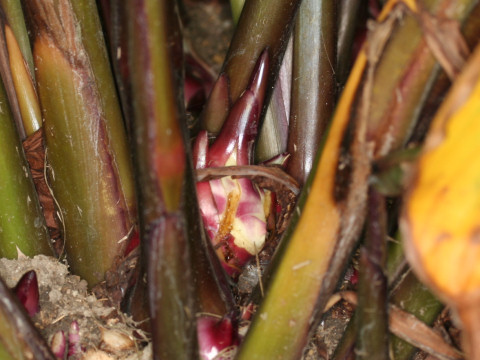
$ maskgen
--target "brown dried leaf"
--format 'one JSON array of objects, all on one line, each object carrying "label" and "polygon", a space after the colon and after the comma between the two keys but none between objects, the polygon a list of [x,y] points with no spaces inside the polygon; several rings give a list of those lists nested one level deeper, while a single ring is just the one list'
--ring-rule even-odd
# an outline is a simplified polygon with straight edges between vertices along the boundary
[{"label": "brown dried leaf", "polygon": [[[389,329],[392,333],[429,354],[430,354],[441,360],[460,360],[464,358],[460,352],[445,342],[441,335],[428,326],[413,315],[404,311],[395,305],[389,304]],[[344,291],[333,295],[329,301],[324,311],[326,311],[337,302],[342,299],[356,306],[358,301],[356,292],[351,291]]]},{"label": "brown dried leaf", "polygon": [[58,257],[63,253],[64,247],[63,240],[61,234],[61,223],[58,217],[54,199],[45,178],[45,146],[43,132],[42,128],[26,138],[23,142],[26,157],[29,164],[32,176],[49,232],[53,247]]},{"label": "brown dried leaf", "polygon": [[417,17],[422,27],[427,44],[437,60],[446,72],[450,79],[454,79],[458,74],[464,65],[467,58],[470,53],[468,46],[461,32],[459,23],[449,19],[440,19],[432,15],[425,11],[421,11]]},{"label": "brown dried leaf", "polygon": [[389,306],[390,331],[399,337],[405,340],[424,351],[442,360],[458,360],[463,359],[462,354],[445,342],[440,335],[414,316],[393,305]]}]

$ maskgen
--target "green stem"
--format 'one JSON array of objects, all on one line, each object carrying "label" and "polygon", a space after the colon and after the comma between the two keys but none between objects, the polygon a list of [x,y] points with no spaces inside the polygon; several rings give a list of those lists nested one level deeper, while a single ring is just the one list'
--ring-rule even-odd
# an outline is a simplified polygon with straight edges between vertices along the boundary
[{"label": "green stem", "polygon": [[22,139],[32,134],[42,127],[42,121],[40,107],[35,89],[35,85],[33,59],[20,1],[16,0],[2,0],[0,3],[0,9],[6,17],[0,21],[1,30],[0,55],[1,55],[0,68],[3,81],[5,85],[13,113],[19,119],[16,119],[17,123]]},{"label": "green stem", "polygon": [[4,88],[0,82],[0,101],[3,105],[3,110],[0,114],[0,169],[0,196],[2,200],[0,206],[0,257],[16,258],[19,250],[30,257],[40,253],[45,254],[52,254],[49,242],[49,238],[44,219],[25,156],[8,104]]},{"label": "green stem", "polygon": [[49,179],[64,222],[67,258],[73,272],[84,277],[91,287],[104,280],[105,273],[113,268],[117,260],[123,256],[123,250],[135,224],[135,204],[131,162],[120,110],[103,40],[95,2],[91,0],[43,2],[39,1],[24,1],[30,31],[33,35],[33,47],[39,96],[41,101],[45,129],[47,156],[51,169]]},{"label": "green stem", "polygon": [[230,0],[231,9],[232,13],[232,16],[234,23],[238,23],[245,1],[246,0]]},{"label": "green stem", "polygon": [[355,34],[357,33],[359,21],[364,20],[364,15],[367,3],[365,2],[354,0],[338,0],[337,5],[338,39],[336,47],[336,75],[338,83],[339,94],[344,87],[349,75],[353,61],[352,56]]},{"label": "green stem", "polygon": [[[401,307],[405,311],[413,315],[419,320],[428,325],[431,325],[440,313],[444,306],[430,291],[427,287],[416,278],[414,274],[410,271],[393,290],[391,297],[391,303]],[[392,334],[390,339],[392,352],[394,359],[403,360],[410,359],[417,349],[414,346]]]}]

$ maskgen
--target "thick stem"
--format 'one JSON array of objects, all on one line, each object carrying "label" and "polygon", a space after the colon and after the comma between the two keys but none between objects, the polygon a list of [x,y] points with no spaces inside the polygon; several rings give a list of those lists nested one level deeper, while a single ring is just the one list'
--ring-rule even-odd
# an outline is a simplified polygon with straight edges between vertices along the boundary
[{"label": "thick stem", "polygon": [[386,219],[385,198],[374,189],[370,187],[368,203],[368,217],[365,245],[360,251],[360,260],[359,291],[359,303],[357,308],[358,334],[357,346],[355,351],[359,359],[388,359],[388,326],[387,303],[387,280],[384,271],[386,256]]},{"label": "thick stem", "polygon": [[113,267],[117,258],[122,256],[126,242],[135,222],[134,190],[130,155],[106,51],[101,34],[100,24],[94,0],[56,2],[58,1],[24,1],[29,26],[33,39],[39,95],[44,118],[47,152],[47,157],[50,163],[50,183],[64,220],[67,256],[73,272],[83,276],[92,287],[103,280],[105,273]]},{"label": "thick stem", "polygon": [[289,130],[287,150],[291,157],[288,162],[287,171],[303,186],[311,170],[315,160],[321,139],[333,114],[336,90],[335,61],[336,26],[335,1],[329,0],[304,0],[300,8],[296,23],[294,34],[294,42],[291,109],[289,123]]},{"label": "thick stem", "polygon": [[0,209],[0,257],[16,258],[19,250],[30,257],[40,253],[45,254],[53,254],[49,245],[49,237],[38,198],[25,156],[8,104],[3,86],[0,81],[0,101],[5,105],[0,115],[0,196],[1,200]]}]

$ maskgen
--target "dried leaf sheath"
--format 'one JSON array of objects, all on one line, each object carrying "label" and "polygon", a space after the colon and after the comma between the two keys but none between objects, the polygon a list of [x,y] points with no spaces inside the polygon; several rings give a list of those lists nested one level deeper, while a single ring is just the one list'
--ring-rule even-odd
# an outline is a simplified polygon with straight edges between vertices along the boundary
[{"label": "dried leaf sheath", "polygon": [[[98,59],[90,56],[94,49],[86,47],[85,42],[90,39],[84,34],[86,24],[80,22],[71,3],[52,1],[27,1],[25,5],[29,25],[33,34],[33,49],[38,89],[45,121],[45,130],[48,160],[51,166],[50,181],[64,219],[67,255],[73,271],[86,279],[91,286],[103,280],[105,272],[110,269],[124,246],[126,238],[133,226],[132,212],[133,202],[133,189],[128,159],[125,155],[128,148],[118,105],[108,101],[109,95],[99,85],[104,82],[108,83],[111,79],[103,78],[97,69]],[[76,1],[75,6],[90,9],[89,19],[99,24],[94,1]],[[95,53],[106,53],[101,41],[96,40]],[[120,146],[124,147],[124,151],[118,151]],[[113,82],[110,87],[113,91]]]},{"label": "dried leaf sheath", "polygon": [[45,220],[49,233],[51,242],[56,256],[62,256],[65,250],[61,232],[63,227],[59,219],[55,202],[45,178],[45,145],[43,128],[41,128],[23,141],[23,145],[30,170],[33,179]]}]

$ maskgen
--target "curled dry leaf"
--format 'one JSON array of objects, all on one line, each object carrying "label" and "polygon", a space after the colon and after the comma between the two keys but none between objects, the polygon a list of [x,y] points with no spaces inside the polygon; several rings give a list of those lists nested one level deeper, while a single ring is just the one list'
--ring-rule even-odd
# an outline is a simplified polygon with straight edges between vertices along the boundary
[{"label": "curled dry leaf", "polygon": [[[458,360],[463,359],[462,354],[450,345],[444,341],[441,335],[428,326],[413,315],[394,305],[389,305],[389,330],[398,337],[414,345],[437,359],[446,360]],[[343,299],[356,307],[358,302],[357,294],[352,291],[344,291],[335,294],[331,297],[326,306],[324,312],[328,311],[334,304]]]},{"label": "curled dry leaf", "polygon": [[393,305],[389,306],[389,323],[390,331],[399,337],[405,340],[426,352],[434,355],[436,358],[444,360],[459,360],[464,358],[461,353],[447,344],[439,334],[411,314],[408,313]]},{"label": "curled dry leaf", "polygon": [[64,249],[64,246],[61,234],[60,220],[57,215],[57,211],[54,198],[45,178],[45,160],[46,156],[45,151],[45,146],[43,128],[41,128],[29,136],[23,141],[23,145],[32,176],[39,198],[54,250],[58,256],[62,254]]}]

